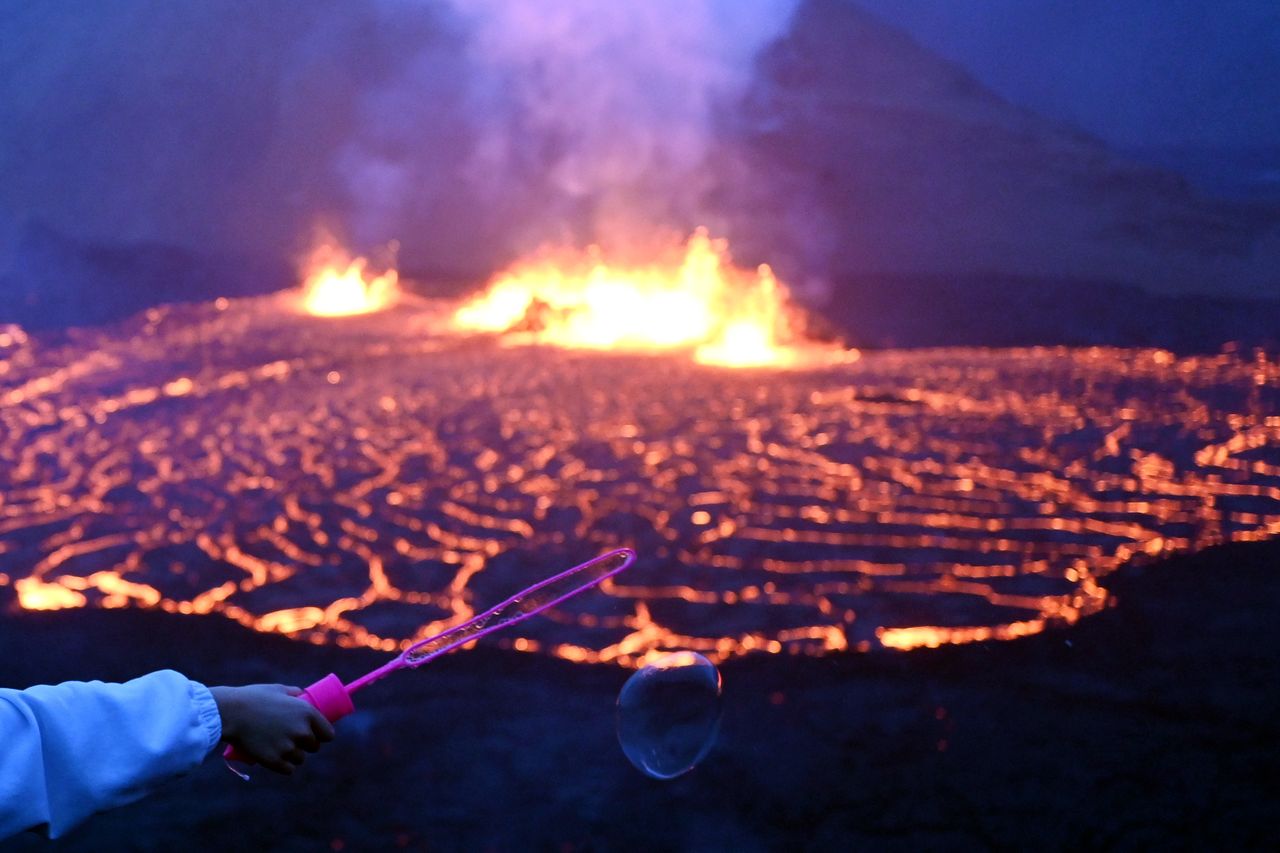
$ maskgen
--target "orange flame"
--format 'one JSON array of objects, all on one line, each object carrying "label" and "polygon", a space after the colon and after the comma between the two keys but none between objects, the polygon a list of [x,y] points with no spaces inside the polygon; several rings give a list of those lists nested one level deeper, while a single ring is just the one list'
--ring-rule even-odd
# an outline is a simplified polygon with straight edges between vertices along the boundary
[{"label": "orange flame", "polygon": [[394,304],[399,294],[398,275],[395,269],[390,269],[380,275],[370,275],[365,272],[369,262],[363,257],[350,258],[343,250],[325,243],[313,251],[308,261],[301,296],[301,310],[316,316],[332,317],[364,314],[380,311]]},{"label": "orange flame", "polygon": [[47,583],[35,577],[27,577],[17,581],[15,586],[20,606],[28,610],[51,610],[83,607],[88,600],[79,592],[57,583]]},{"label": "orange flame", "polygon": [[787,366],[798,360],[796,324],[786,288],[766,264],[751,272],[731,265],[725,240],[714,240],[700,228],[688,239],[682,259],[672,264],[641,267],[608,266],[595,246],[584,253],[570,250],[547,252],[498,274],[483,293],[462,305],[452,318],[456,329],[496,332],[519,331],[531,333],[536,340],[565,347],[636,350],[689,348],[699,363],[727,366]]}]

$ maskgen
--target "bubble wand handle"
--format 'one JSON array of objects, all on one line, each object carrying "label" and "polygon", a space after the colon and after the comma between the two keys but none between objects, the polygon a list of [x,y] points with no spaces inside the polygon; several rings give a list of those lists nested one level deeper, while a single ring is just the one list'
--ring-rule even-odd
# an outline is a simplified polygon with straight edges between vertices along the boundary
[{"label": "bubble wand handle", "polygon": [[404,662],[398,657],[346,685],[346,689],[349,694],[368,685],[403,667]]},{"label": "bubble wand handle", "polygon": [[[314,706],[332,723],[355,711],[350,694],[400,669],[415,668],[453,650],[504,628],[520,623],[596,586],[632,565],[636,556],[633,550],[624,548],[612,551],[535,584],[472,619],[415,643],[389,662],[346,685],[332,673],[305,688],[300,697]],[[233,746],[228,746],[224,752],[226,760],[253,763],[250,759]]]},{"label": "bubble wand handle", "polygon": [[591,560],[532,585],[497,605],[465,622],[413,644],[393,660],[352,682],[346,689],[351,692],[364,687],[399,669],[418,667],[433,659],[485,636],[529,619],[599,584],[631,566],[636,556],[634,550],[623,548],[608,552]]}]

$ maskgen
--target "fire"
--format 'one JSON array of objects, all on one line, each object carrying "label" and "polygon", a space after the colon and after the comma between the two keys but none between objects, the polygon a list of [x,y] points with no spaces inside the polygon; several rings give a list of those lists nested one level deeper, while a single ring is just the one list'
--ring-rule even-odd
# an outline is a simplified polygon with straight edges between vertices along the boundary
[{"label": "fire", "polygon": [[18,580],[14,585],[18,596],[20,607],[29,610],[51,610],[83,607],[88,600],[81,593],[57,583],[46,583],[35,577],[28,577]]},{"label": "fire", "polygon": [[546,251],[499,274],[482,294],[462,305],[452,319],[458,329],[496,332],[525,331],[540,342],[575,348],[632,350],[689,349],[700,363],[736,367],[792,365],[797,359],[799,336],[787,289],[766,264],[751,272],[732,265],[725,240],[712,239],[704,228],[696,231],[672,263],[633,267],[610,266],[599,249]]},{"label": "fire", "polygon": [[308,262],[301,297],[302,311],[317,316],[332,317],[365,314],[382,310],[393,305],[399,295],[398,276],[395,269],[390,269],[380,275],[367,274],[368,260],[363,257],[350,258],[344,251],[326,243],[312,252]]}]

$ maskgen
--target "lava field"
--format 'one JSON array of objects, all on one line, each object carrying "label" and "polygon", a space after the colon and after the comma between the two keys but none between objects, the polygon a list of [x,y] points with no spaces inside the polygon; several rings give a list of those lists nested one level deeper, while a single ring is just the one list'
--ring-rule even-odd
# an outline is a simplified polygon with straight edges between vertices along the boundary
[{"label": "lava field", "polygon": [[734,369],[697,365],[684,354],[604,353],[522,345],[509,337],[449,333],[446,304],[425,301],[358,318],[300,316],[284,298],[257,298],[153,309],[116,326],[36,336],[0,327],[0,583],[23,608],[142,607],[229,617],[256,631],[287,633],[301,640],[392,650],[468,617],[538,579],[617,545],[634,547],[640,559],[618,579],[493,642],[512,649],[633,666],[662,648],[697,649],[717,661],[752,652],[811,654],[1012,638],[1075,622],[1109,605],[1106,576],[1130,560],[1280,535],[1280,363],[1238,353],[1183,358],[1161,350],[1087,349],[869,351],[851,363],[810,370]]}]

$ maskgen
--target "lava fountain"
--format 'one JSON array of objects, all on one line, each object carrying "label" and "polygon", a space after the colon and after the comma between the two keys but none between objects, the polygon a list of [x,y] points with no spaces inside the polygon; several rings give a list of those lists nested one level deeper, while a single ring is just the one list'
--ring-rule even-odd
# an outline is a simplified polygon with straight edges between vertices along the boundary
[{"label": "lava fountain", "polygon": [[786,287],[766,264],[750,271],[733,265],[724,240],[713,239],[705,229],[699,229],[668,260],[641,266],[611,265],[597,246],[585,251],[548,248],[496,275],[484,292],[462,305],[453,316],[453,326],[462,331],[519,332],[531,337],[534,341],[563,347],[603,350],[691,350],[696,362],[733,367],[793,367],[814,346],[802,343],[800,318]]},{"label": "lava fountain", "polygon": [[352,258],[340,248],[327,242],[314,249],[306,264],[300,299],[300,309],[313,316],[334,317],[373,313],[389,307],[395,303],[399,295],[398,275],[395,269],[389,269],[377,276],[368,272],[369,261],[363,257]]}]

